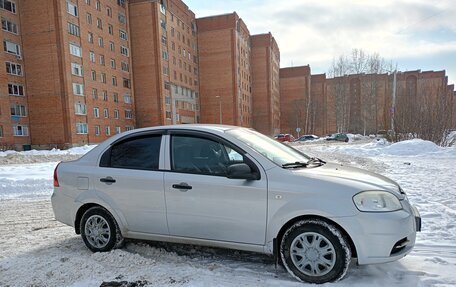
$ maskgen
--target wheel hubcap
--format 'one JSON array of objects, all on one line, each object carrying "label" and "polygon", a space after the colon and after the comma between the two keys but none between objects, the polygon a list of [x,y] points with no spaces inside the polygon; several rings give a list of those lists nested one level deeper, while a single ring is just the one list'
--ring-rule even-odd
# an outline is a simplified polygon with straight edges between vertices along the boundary
[{"label": "wheel hubcap", "polygon": [[98,215],[93,215],[86,221],[85,226],[85,233],[86,237],[90,244],[96,248],[101,248],[105,247],[108,243],[110,239],[111,235],[110,228],[108,222],[102,217]]},{"label": "wheel hubcap", "polygon": [[334,267],[336,260],[336,253],[333,245],[328,239],[320,234],[312,232],[305,232],[296,237],[291,244],[290,253],[293,264],[304,274],[310,276],[322,276],[330,272]]}]

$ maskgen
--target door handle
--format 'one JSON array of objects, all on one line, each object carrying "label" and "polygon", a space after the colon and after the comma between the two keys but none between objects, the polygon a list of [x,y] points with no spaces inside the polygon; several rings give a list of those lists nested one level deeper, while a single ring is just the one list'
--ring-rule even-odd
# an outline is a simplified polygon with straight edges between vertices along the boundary
[{"label": "door handle", "polygon": [[105,178],[101,178],[100,181],[101,182],[108,184],[111,184],[116,182],[116,180],[109,176]]},{"label": "door handle", "polygon": [[175,189],[178,189],[182,191],[192,190],[192,186],[191,186],[186,183],[181,183],[179,184],[174,184],[171,186]]}]

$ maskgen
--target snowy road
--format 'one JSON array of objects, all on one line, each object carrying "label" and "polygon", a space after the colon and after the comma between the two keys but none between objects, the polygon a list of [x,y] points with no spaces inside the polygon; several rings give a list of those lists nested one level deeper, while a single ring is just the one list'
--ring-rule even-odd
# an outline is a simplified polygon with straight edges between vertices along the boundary
[{"label": "snowy road", "polygon": [[[271,258],[257,254],[227,250],[172,244],[129,242],[125,249],[95,254],[88,251],[79,236],[75,235],[73,229],[54,221],[49,198],[52,191],[52,172],[55,162],[13,165],[0,165],[0,286],[100,286],[101,282],[116,281],[137,282],[139,286],[306,286],[295,281],[280,266],[276,269]],[[423,231],[418,235],[416,248],[410,255],[397,262],[368,266],[352,266],[346,278],[340,282],[323,286],[386,286],[390,287],[409,286],[456,286],[456,149],[439,149],[423,144],[417,146],[409,145],[393,149],[395,145],[385,147],[374,144],[315,144],[298,146],[298,148],[322,158],[366,168],[387,175],[400,183],[407,193],[410,200],[417,205],[423,218]]]}]

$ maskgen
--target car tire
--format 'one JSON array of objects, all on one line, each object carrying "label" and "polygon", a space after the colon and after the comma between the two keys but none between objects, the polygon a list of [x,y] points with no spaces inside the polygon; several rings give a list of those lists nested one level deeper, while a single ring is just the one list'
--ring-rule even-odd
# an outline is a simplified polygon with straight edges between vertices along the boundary
[{"label": "car tire", "polygon": [[283,264],[288,272],[294,277],[300,281],[319,284],[338,281],[344,277],[348,269],[351,259],[351,251],[347,241],[337,227],[322,220],[314,219],[309,219],[297,222],[288,229],[283,236],[280,246],[280,254]]},{"label": "car tire", "polygon": [[349,141],[348,137],[347,139],[344,140],[347,144]]},{"label": "car tire", "polygon": [[80,222],[81,237],[88,248],[94,252],[106,252],[116,248],[122,247],[124,240],[117,224],[112,215],[104,208],[97,206],[88,209],[83,215]]}]

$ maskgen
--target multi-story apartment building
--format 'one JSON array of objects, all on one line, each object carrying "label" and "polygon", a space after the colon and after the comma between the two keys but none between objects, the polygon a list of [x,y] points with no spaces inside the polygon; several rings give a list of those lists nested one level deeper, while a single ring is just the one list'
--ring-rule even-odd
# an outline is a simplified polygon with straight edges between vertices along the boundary
[{"label": "multi-story apartment building", "polygon": [[301,67],[280,68],[280,96],[281,118],[280,120],[282,133],[288,133],[296,135],[306,133],[305,127],[309,120],[308,115],[309,106],[311,94],[311,71],[310,66],[299,66]]},{"label": "multi-story apartment building", "polygon": [[267,135],[273,135],[280,132],[280,87],[279,89],[280,51],[278,45],[271,33],[251,36],[251,47],[252,95],[253,127],[258,131]]},{"label": "multi-story apartment building", "polygon": [[201,117],[201,122],[206,123],[221,123],[249,127],[253,125],[252,112],[252,80],[250,59],[251,55],[250,33],[246,25],[235,12],[230,14],[207,17],[197,19],[199,54]]},{"label": "multi-story apartment building", "polygon": [[134,85],[136,100],[137,122],[140,127],[158,125],[196,123],[200,122],[199,107],[199,79],[197,33],[194,13],[180,0],[131,0],[129,6],[131,29],[133,60],[133,71],[135,75]]},{"label": "multi-story apartment building", "polygon": [[3,50],[0,54],[0,60],[1,64],[0,73],[0,149],[9,149],[13,148],[18,149],[27,148],[30,144],[30,135],[29,128],[30,124],[29,115],[29,108],[27,100],[27,96],[28,92],[25,83],[25,69],[22,39],[23,30],[22,32],[17,2],[13,1],[3,0],[0,3],[0,14],[2,25],[2,29],[0,33],[3,43]]},{"label": "multi-story apartment building", "polygon": [[21,1],[20,12],[24,59],[26,70],[26,91],[29,109],[31,142],[33,146],[44,147],[51,145],[67,146],[101,142],[112,135],[135,127],[130,56],[129,25],[127,20],[128,8],[125,0],[86,0],[82,1],[70,0],[61,1],[47,0],[43,1]]}]

